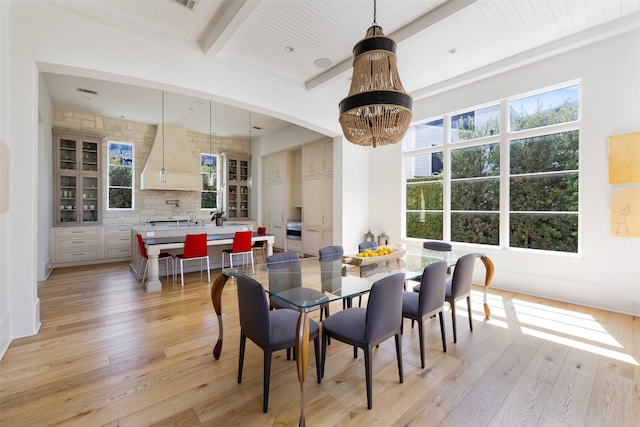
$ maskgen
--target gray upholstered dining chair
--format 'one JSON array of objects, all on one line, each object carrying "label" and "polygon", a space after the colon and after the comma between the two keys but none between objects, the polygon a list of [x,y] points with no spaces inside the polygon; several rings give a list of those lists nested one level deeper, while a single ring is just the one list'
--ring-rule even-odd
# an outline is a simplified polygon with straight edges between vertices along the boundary
[{"label": "gray upholstered dining chair", "polygon": [[402,306],[402,297],[404,278],[404,273],[397,273],[378,280],[371,287],[367,308],[350,308],[341,311],[325,319],[323,323],[321,375],[324,377],[327,345],[329,337],[354,346],[354,357],[357,357],[357,348],[362,348],[364,352],[367,399],[368,408],[372,409],[372,351],[374,347],[391,337],[395,337],[396,352],[400,383],[403,383],[403,376],[401,342]]},{"label": "gray upholstered dining chair", "polygon": [[425,268],[422,275],[420,292],[403,292],[402,311],[403,318],[407,318],[412,320],[412,326],[414,320],[418,322],[419,328],[421,367],[425,368],[424,333],[424,322],[425,318],[439,315],[443,351],[446,352],[446,347],[445,332],[443,314],[443,308],[445,300],[445,295],[447,263],[443,260],[429,265]]},{"label": "gray upholstered dining chair", "polygon": [[452,323],[454,342],[457,342],[456,313],[456,301],[466,297],[470,330],[473,331],[470,295],[473,276],[473,272],[476,256],[475,254],[468,254],[461,257],[457,260],[451,280],[446,286],[445,299],[450,305],[452,316]]},{"label": "gray upholstered dining chair", "polygon": [[[238,273],[237,278],[237,287],[240,323],[240,344],[238,374],[238,383],[241,383],[246,341],[247,337],[264,351],[263,388],[263,412],[267,413],[268,409],[269,388],[272,352],[279,350],[289,349],[295,346],[297,337],[296,330],[300,313],[290,309],[284,309],[269,311],[263,286],[253,278]],[[321,382],[319,328],[317,323],[310,319],[309,338],[314,340],[317,380],[319,384]]]},{"label": "gray upholstered dining chair", "polygon": [[[337,276],[346,276],[346,267],[342,263],[342,257],[344,254],[344,250],[342,246],[332,245],[334,246],[327,246],[319,249],[319,260],[321,264],[321,279],[323,291],[334,293],[337,285]],[[352,298],[347,299],[343,299],[343,309],[351,306]],[[360,307],[362,298],[360,295],[359,305]]]},{"label": "gray upholstered dining chair", "polygon": [[[442,241],[432,240],[428,240],[423,242],[423,248],[428,250],[432,250],[442,252],[452,252],[452,244]],[[420,284],[413,286],[414,292],[420,292]],[[450,280],[451,269],[447,267],[447,280]]]},{"label": "gray upholstered dining chair", "polygon": [[[281,292],[295,288],[300,288],[302,285],[302,277],[299,254],[296,252],[281,252],[267,257],[267,265],[269,281],[269,289],[273,292]],[[270,305],[272,309],[291,308],[291,306],[281,299],[277,298],[270,298]],[[320,314],[320,321],[323,317],[323,312],[326,317],[330,316],[328,303],[318,306],[322,310]],[[325,296],[321,292],[307,289],[306,293],[311,296],[315,296],[316,300]]]}]

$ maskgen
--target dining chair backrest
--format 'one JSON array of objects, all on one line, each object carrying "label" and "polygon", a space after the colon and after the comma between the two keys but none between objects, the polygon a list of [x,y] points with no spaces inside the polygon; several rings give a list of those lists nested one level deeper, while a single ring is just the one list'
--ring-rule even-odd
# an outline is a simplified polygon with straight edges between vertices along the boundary
[{"label": "dining chair backrest", "polygon": [[252,239],[253,231],[237,231],[235,233],[232,248],[232,253],[236,253],[251,252],[252,250]]},{"label": "dining chair backrest", "polygon": [[319,249],[319,262],[328,262],[332,261],[341,260],[344,253],[343,246],[329,246]]},{"label": "dining chair backrest", "polygon": [[204,257],[208,256],[207,237],[207,233],[202,233],[200,234],[186,234],[185,239],[183,254],[184,259]]},{"label": "dining chair backrest", "polygon": [[144,244],[143,239],[140,233],[136,233],[138,234],[136,235],[141,256],[146,259],[148,258]]},{"label": "dining chair backrest", "polygon": [[473,277],[473,273],[476,256],[475,254],[468,254],[459,258],[456,263],[452,277],[450,296],[452,298],[457,298],[462,295],[469,293],[471,288]]},{"label": "dining chair backrest", "polygon": [[441,241],[428,240],[428,241],[423,242],[423,248],[426,249],[444,252],[451,252],[452,248],[451,244]]},{"label": "dining chair backrest", "polygon": [[402,320],[402,295],[404,284],[404,273],[397,273],[378,280],[372,286],[370,292],[366,310],[365,331],[365,342],[369,342],[396,331],[400,327]]},{"label": "dining chair backrest", "polygon": [[342,285],[342,258],[344,251],[342,246],[327,246],[319,250],[319,255],[322,291],[324,291],[333,293],[339,291]]},{"label": "dining chair backrest", "polygon": [[294,252],[281,252],[267,257],[267,265],[269,281],[269,289],[274,292],[280,292],[289,289],[301,286],[302,280],[300,261],[298,253]]},{"label": "dining chair backrest", "polygon": [[240,325],[244,334],[257,344],[268,345],[270,340],[270,323],[269,310],[263,286],[254,279],[242,274],[236,275],[237,283],[237,292],[238,296]]},{"label": "dining chair backrest", "polygon": [[418,309],[417,314],[421,316],[442,307],[444,303],[445,299],[447,272],[447,265],[446,261],[439,261],[429,265],[424,269],[420,286]]},{"label": "dining chair backrest", "polygon": [[361,242],[358,246],[359,252],[363,252],[365,249],[369,249],[373,250],[377,249],[377,243],[372,241],[364,241],[366,242]]}]

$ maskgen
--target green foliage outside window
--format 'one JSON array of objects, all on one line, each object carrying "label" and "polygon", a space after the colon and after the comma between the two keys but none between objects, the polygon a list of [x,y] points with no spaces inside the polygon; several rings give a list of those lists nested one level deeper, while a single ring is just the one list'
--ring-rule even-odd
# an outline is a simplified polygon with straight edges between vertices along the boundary
[{"label": "green foliage outside window", "polygon": [[[567,252],[578,252],[578,228],[579,132],[575,130],[545,134],[542,128],[537,136],[510,140],[509,189],[509,246],[514,247]],[[451,221],[451,241],[495,245],[499,245],[500,213],[500,142],[492,142],[456,149],[460,142],[500,135],[500,124],[493,107],[457,115],[452,118],[452,139],[457,142],[450,151],[451,171],[450,185]],[[512,132],[577,121],[579,116],[578,87],[572,86],[510,102],[510,128]],[[443,188],[442,176],[406,179],[406,229],[407,237],[423,239],[442,239],[443,220],[441,216]],[[544,106],[543,99],[550,104]]]},{"label": "green foliage outside window", "polygon": [[108,174],[108,209],[133,209],[133,145],[125,143],[115,143],[109,142],[109,149]]}]

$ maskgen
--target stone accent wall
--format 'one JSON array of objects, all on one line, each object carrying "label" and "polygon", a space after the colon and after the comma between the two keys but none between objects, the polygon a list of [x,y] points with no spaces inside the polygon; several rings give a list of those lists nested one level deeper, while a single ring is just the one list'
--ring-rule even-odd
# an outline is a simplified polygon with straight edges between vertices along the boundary
[{"label": "stone accent wall", "polygon": [[[54,109],[53,128],[61,130],[68,130],[105,136],[102,146],[102,187],[103,225],[120,224],[134,224],[145,223],[151,215],[189,215],[192,219],[200,221],[209,221],[209,210],[200,208],[200,193],[184,191],[139,190],[139,179],[154,141],[157,125],[133,122],[121,119],[91,115],[58,109]],[[107,210],[107,147],[109,141],[133,143],[134,147],[134,161],[135,165],[134,182],[134,210]],[[211,151],[209,143],[209,135],[187,131],[187,149],[195,159],[202,153],[218,154],[224,152],[229,153],[250,154],[250,145],[248,141],[224,138],[213,135],[211,139]],[[167,204],[166,200],[178,200],[179,207]]]}]

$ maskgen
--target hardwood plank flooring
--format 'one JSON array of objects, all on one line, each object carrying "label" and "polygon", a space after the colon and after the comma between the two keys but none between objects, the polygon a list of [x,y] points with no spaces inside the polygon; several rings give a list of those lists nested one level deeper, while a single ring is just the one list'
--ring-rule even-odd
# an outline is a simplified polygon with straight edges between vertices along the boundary
[{"label": "hardwood plank flooring", "polygon": [[[273,356],[268,414],[262,414],[262,351],[248,342],[242,384],[237,383],[239,324],[235,281],[229,280],[223,294],[225,337],[221,360],[214,360],[211,353],[218,336],[217,320],[210,301],[210,285],[202,281],[198,272],[185,275],[185,288],[164,279],[161,292],[146,293],[124,263],[56,269],[48,280],[39,284],[42,327],[37,336],[14,340],[0,364],[0,426],[200,426],[296,426],[299,414],[299,389],[294,361],[287,361],[283,351]],[[426,321],[426,368],[421,370],[417,332],[406,319],[403,340],[404,384],[399,384],[393,339],[381,344],[374,354],[373,409],[367,410],[363,356],[353,359],[351,347],[333,341],[327,352],[326,372],[322,384],[315,383],[313,350],[310,350],[305,411],[308,426],[639,426],[640,422],[640,319],[635,317],[491,289],[489,301],[493,319],[485,321],[480,286],[472,294],[474,331],[469,331],[464,302],[459,306],[458,343],[452,343],[451,314],[446,310],[447,352],[442,352],[437,318]],[[341,310],[341,304],[332,303],[331,313]],[[318,311],[311,315],[318,321]]]}]

